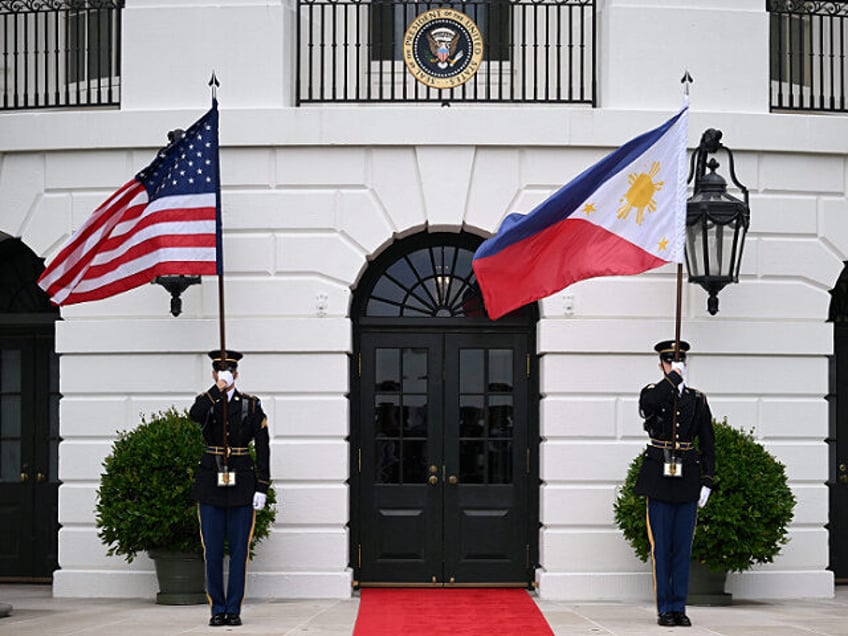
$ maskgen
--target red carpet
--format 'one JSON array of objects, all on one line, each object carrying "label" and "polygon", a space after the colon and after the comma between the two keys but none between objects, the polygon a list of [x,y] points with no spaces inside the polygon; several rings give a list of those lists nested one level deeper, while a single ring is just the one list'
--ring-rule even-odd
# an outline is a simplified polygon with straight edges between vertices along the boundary
[{"label": "red carpet", "polygon": [[430,589],[379,589],[369,588],[360,590],[360,605],[353,636],[485,636],[498,635],[521,636],[552,636],[553,632],[527,591],[522,589],[480,589],[476,588]]}]

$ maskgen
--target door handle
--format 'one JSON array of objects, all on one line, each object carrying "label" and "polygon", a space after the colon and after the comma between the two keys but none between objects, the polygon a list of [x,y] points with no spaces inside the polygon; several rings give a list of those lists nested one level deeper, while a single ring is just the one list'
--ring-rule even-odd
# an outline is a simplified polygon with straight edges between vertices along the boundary
[{"label": "door handle", "polygon": [[457,485],[459,480],[458,480],[457,476],[452,474],[448,478],[448,483],[451,485]]},{"label": "door handle", "polygon": [[29,477],[28,473],[25,472],[21,472],[20,475],[20,481],[23,482],[24,482],[28,481]]},{"label": "door handle", "polygon": [[438,482],[438,477],[435,475],[431,475],[428,480],[429,484],[435,486]]},{"label": "door handle", "polygon": [[38,472],[37,475],[36,479],[37,483],[43,483],[47,481],[47,477],[44,473]]}]

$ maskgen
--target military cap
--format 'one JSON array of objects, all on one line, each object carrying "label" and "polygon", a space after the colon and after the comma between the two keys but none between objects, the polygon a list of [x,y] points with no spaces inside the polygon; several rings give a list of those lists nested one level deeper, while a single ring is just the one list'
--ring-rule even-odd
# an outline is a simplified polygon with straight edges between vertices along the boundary
[{"label": "military cap", "polygon": [[232,370],[237,369],[239,360],[243,357],[243,354],[237,351],[226,349],[224,352],[224,358],[222,362],[222,349],[215,349],[210,351],[206,354],[211,358],[213,369],[217,371],[229,369]]},{"label": "military cap", "polygon": [[[660,359],[665,362],[673,362],[674,360],[675,340],[665,340],[657,343],[654,347],[655,351],[659,354]],[[685,361],[686,357],[686,352],[691,348],[688,342],[681,340],[679,342],[679,361]]]}]

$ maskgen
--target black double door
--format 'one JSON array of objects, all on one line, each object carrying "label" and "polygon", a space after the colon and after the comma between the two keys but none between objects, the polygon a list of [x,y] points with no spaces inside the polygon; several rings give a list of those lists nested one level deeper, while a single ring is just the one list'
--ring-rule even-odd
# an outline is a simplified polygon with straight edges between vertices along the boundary
[{"label": "black double door", "polygon": [[832,400],[830,430],[828,440],[831,458],[831,477],[828,482],[829,492],[829,503],[830,567],[838,584],[848,584],[848,542],[844,541],[848,530],[848,389],[848,319],[834,323],[834,354],[831,365],[831,386]]},{"label": "black double door", "polygon": [[530,362],[527,333],[439,333],[362,334],[358,445],[355,455],[357,475],[354,562],[359,585],[528,585],[532,580],[536,549],[538,484],[536,458],[538,435],[532,436],[529,421]]},{"label": "black double door", "polygon": [[828,320],[833,324],[834,346],[829,367],[829,428],[827,441],[829,452],[829,517],[827,526],[829,533],[829,569],[833,571],[837,584],[848,584],[848,543],[845,539],[848,534],[848,261],[831,293],[832,297]]},{"label": "black double door", "polygon": [[58,437],[58,359],[54,351],[52,321],[40,336],[33,327],[27,327],[26,332],[0,337],[0,581],[49,581],[57,564]]}]

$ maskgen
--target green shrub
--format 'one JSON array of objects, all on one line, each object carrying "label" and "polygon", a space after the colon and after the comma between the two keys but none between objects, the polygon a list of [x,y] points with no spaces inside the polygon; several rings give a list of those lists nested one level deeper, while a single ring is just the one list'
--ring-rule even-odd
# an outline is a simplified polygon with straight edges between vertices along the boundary
[{"label": "green shrub", "polygon": [[[196,503],[191,496],[195,470],[205,445],[199,426],[189,418],[186,410],[179,412],[172,407],[148,417],[142,415],[140,425],[131,431],[119,432],[110,455],[104,460],[96,506],[96,524],[100,540],[109,547],[107,554],[124,556],[131,563],[139,552],[160,549],[202,553]],[[276,515],[276,495],[271,486],[265,509],[257,513],[250,556],[254,555],[255,546],[268,536]]]},{"label": "green shrub", "polygon": [[[754,439],[753,434],[730,427],[726,421],[714,422],[716,463],[714,481],[715,487],[706,506],[699,510],[691,557],[715,572],[745,571],[755,564],[771,563],[788,541],[787,535],[796,500],[788,485],[784,466],[772,456]],[[615,522],[639,559],[646,562],[650,556],[645,505],[645,498],[632,493],[644,457],[641,452],[631,463],[614,505]]]}]

